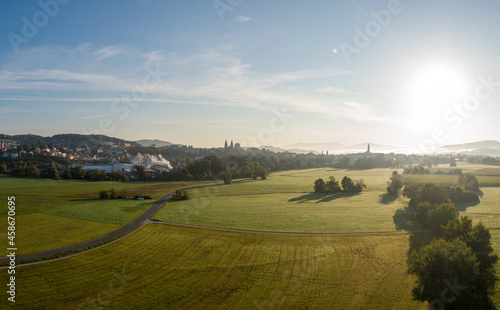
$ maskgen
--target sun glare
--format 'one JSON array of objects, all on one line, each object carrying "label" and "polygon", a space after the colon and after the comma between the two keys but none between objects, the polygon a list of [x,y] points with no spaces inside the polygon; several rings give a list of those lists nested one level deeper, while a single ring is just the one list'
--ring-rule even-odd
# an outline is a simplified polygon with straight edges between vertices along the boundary
[{"label": "sun glare", "polygon": [[425,123],[435,120],[438,115],[442,110],[453,106],[453,103],[462,100],[466,94],[468,83],[463,73],[455,67],[443,64],[436,64],[423,67],[418,70],[410,81],[409,101],[411,106],[410,110],[413,116],[419,121]]}]

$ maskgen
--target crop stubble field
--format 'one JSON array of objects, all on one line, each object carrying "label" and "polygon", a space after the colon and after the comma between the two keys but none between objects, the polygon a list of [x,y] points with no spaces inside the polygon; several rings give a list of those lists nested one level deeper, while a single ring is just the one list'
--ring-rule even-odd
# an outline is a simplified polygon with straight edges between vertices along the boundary
[{"label": "crop stubble field", "polygon": [[408,246],[407,235],[333,236],[307,236],[259,234],[212,231],[208,233],[202,229],[169,226],[160,224],[149,224],[124,240],[85,254],[58,261],[18,268],[18,292],[16,308],[31,309],[35,307],[55,309],[83,309],[92,308],[94,303],[107,309],[144,309],[148,308],[195,309],[291,309],[319,308],[325,309],[424,309],[423,305],[412,301],[409,293],[413,279],[405,273],[405,252]]},{"label": "crop stubble field", "polygon": [[[95,306],[113,309],[164,308],[249,309],[329,308],[338,309],[426,309],[426,304],[411,301],[412,277],[406,274],[406,252],[408,248],[408,234],[384,235],[284,235],[229,232],[155,224],[149,224],[123,240],[93,251],[62,260],[18,268],[18,294],[16,308],[85,309]],[[317,232],[343,232],[394,231],[392,215],[396,209],[404,205],[401,201],[384,196],[385,184],[393,170],[381,169],[365,171],[341,171],[328,168],[274,173],[267,181],[249,180],[218,188],[190,190],[195,199],[184,202],[170,202],[155,216],[158,220],[206,226],[274,231]],[[71,184],[62,196],[55,186],[52,192],[46,188],[28,190],[22,185],[33,180],[13,179],[19,182],[15,191],[31,205],[18,218],[19,233],[23,234],[22,221],[28,221],[26,244],[34,251],[38,251],[37,244],[53,239],[44,246],[49,247],[97,236],[115,229],[130,219],[125,215],[109,215],[122,212],[136,218],[135,212],[126,212],[126,208],[136,208],[139,215],[140,205],[115,205],[105,212],[106,204],[89,200],[91,193],[95,194],[103,185],[88,183],[89,187],[77,192]],[[481,220],[491,229],[495,250],[500,251],[500,214],[498,206],[500,199],[500,188],[482,187],[481,203],[457,208],[475,220]],[[319,177],[326,179],[333,174],[339,182],[345,174],[355,179],[363,178],[369,187],[362,194],[351,196],[337,195],[325,198],[311,193],[314,180]],[[144,183],[141,190],[150,185],[156,199],[167,192],[168,185]],[[75,206],[89,205],[92,212],[74,211],[67,199],[75,199]],[[36,242],[29,242],[39,231],[28,226],[36,221],[40,231],[47,230]],[[118,191],[121,186],[134,188],[138,185],[111,183]],[[420,181],[431,181],[432,176],[418,176]],[[38,194],[42,197],[39,209],[35,208]],[[64,243],[56,235],[64,231]],[[487,175],[495,177],[497,172],[490,169]],[[1,186],[2,196],[10,190]],[[500,298],[497,294],[493,299],[499,304]],[[486,168],[476,167],[470,171]]]}]

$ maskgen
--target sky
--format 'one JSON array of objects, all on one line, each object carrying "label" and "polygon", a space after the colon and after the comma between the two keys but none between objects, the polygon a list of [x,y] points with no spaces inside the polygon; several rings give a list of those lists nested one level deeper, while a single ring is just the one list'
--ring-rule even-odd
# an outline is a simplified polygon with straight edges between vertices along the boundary
[{"label": "sky", "polygon": [[498,118],[500,114],[500,42],[497,38],[500,25],[498,1],[430,0],[376,1],[372,0],[300,1],[222,0],[160,1],[105,0],[54,0],[26,1],[5,0],[0,3],[0,133],[51,135],[63,133],[104,134],[129,140],[158,139],[200,147],[222,146],[226,139],[249,146],[336,142],[347,145],[369,142],[381,144],[406,146],[421,150],[431,150],[442,145],[485,140],[500,140]]}]

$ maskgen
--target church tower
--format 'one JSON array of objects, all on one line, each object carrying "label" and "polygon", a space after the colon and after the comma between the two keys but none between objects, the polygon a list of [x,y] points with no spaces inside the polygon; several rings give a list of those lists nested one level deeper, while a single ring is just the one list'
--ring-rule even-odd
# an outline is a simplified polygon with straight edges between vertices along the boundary
[{"label": "church tower", "polygon": [[230,148],[233,149],[233,140],[231,140]]},{"label": "church tower", "polygon": [[225,140],[224,149],[227,150],[228,146],[227,139]]},{"label": "church tower", "polygon": [[370,144],[368,144],[367,151],[366,152],[367,154],[371,154],[370,148]]}]

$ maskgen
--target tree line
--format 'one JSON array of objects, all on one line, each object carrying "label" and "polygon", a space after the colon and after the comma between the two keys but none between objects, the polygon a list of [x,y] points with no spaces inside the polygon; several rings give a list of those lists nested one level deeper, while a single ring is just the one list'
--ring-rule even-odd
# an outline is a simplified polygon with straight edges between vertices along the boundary
[{"label": "tree line", "polygon": [[313,189],[315,193],[320,193],[333,194],[342,192],[349,193],[360,193],[366,186],[366,185],[363,179],[357,180],[352,180],[349,176],[344,176],[340,184],[336,180],[334,176],[330,176],[328,181],[325,182],[322,178],[317,179],[314,183]]}]

